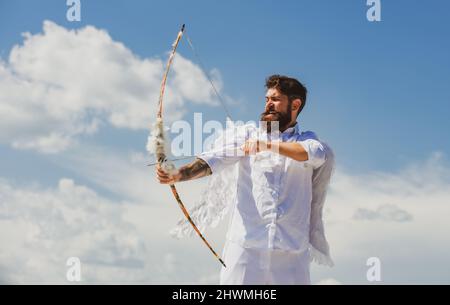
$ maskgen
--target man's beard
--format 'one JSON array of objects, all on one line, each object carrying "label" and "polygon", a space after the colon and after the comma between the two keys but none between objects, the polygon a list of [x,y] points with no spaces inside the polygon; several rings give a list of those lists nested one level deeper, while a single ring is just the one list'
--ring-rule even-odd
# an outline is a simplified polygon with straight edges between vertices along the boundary
[{"label": "man's beard", "polygon": [[[289,111],[284,112],[280,112],[272,110],[269,110],[262,113],[261,113],[260,117],[260,121],[265,122],[267,122],[267,133],[271,133],[272,131],[272,125],[277,126],[274,124],[271,123],[273,122],[278,122],[278,127],[280,131],[282,131],[286,129],[291,121],[292,117],[291,112]],[[273,119],[270,119],[265,116],[270,115],[268,114],[273,114]]]}]

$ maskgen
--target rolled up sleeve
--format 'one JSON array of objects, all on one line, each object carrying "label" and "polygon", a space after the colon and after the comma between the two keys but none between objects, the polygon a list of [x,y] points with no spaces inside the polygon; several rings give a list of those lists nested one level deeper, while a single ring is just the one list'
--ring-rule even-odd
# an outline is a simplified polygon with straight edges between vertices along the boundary
[{"label": "rolled up sleeve", "polygon": [[243,156],[232,156],[228,155],[225,151],[221,152],[207,152],[203,154],[198,156],[198,158],[204,160],[208,165],[210,167],[213,174],[219,172],[228,166],[230,166],[234,164],[239,161],[242,157]]},{"label": "rolled up sleeve", "polygon": [[239,148],[245,143],[246,137],[245,131],[237,136],[234,135],[234,134],[226,136],[225,139],[223,136],[216,140],[212,150],[205,152],[198,156],[198,157],[206,162],[209,166],[213,174],[221,171],[228,166],[234,165],[245,156],[244,152]]},{"label": "rolled up sleeve", "polygon": [[234,126],[228,129],[219,136],[215,141],[212,150],[205,152],[198,156],[198,157],[206,162],[210,167],[213,174],[221,171],[225,168],[234,165],[241,160],[247,157],[241,147],[257,130],[256,126],[253,124],[247,124],[242,126]]},{"label": "rolled up sleeve", "polygon": [[305,139],[307,140],[298,141],[306,151],[308,155],[308,159],[309,160],[305,161],[312,165],[314,169],[315,169],[321,166],[326,160],[326,153],[324,145],[319,141],[315,139]]}]

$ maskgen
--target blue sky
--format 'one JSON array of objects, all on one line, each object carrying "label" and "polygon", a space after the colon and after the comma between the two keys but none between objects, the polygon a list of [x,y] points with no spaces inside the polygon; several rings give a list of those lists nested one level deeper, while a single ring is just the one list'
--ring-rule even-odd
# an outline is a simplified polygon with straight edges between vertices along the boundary
[{"label": "blue sky", "polygon": [[[20,33],[28,31],[34,33],[41,31],[43,19],[49,19],[68,28],[77,28],[89,24],[108,31],[113,39],[122,42],[136,54],[143,57],[161,55],[167,51],[180,24],[186,23],[188,32],[206,67],[219,69],[223,79],[225,92],[235,98],[242,98],[242,108],[234,111],[234,117],[243,120],[256,119],[263,102],[263,79],[273,73],[292,75],[305,82],[310,91],[308,104],[300,120],[304,127],[315,131],[335,148],[341,165],[353,171],[382,170],[395,170],[416,159],[425,159],[433,150],[448,153],[450,146],[446,133],[450,124],[446,117],[450,110],[448,84],[450,79],[449,36],[450,27],[446,14],[450,5],[445,1],[382,1],[382,23],[367,22],[365,1],[284,1],[280,2],[270,1],[232,1],[220,2],[198,1],[194,3],[182,1],[134,1],[128,2],[82,1],[82,22],[68,22],[65,18],[65,1],[1,1],[0,50],[3,58],[7,57],[10,48],[22,40]],[[221,109],[201,109],[193,107],[193,111],[203,111],[205,118],[223,120]],[[184,41],[179,52],[192,59],[193,54]],[[139,145],[139,137],[132,145]]]},{"label": "blue sky", "polygon": [[[413,164],[425,164],[430,157],[439,154],[438,166],[447,166],[450,143],[448,139],[450,104],[450,41],[449,1],[424,1],[410,0],[382,1],[382,22],[368,22],[366,18],[366,1],[171,1],[82,1],[82,22],[67,22],[65,1],[12,1],[0,0],[0,60],[8,63],[12,48],[25,42],[20,33],[29,32],[34,35],[42,33],[44,20],[48,20],[66,29],[81,29],[88,25],[107,32],[112,40],[121,43],[141,60],[150,59],[165,61],[172,42],[181,24],[186,23],[187,31],[208,70],[217,69],[224,87],[220,92],[238,103],[228,106],[233,118],[245,121],[257,119],[264,106],[264,79],[270,74],[285,74],[302,80],[310,90],[307,104],[299,119],[302,128],[314,131],[334,148],[340,169],[349,175],[363,177],[380,172],[386,175],[400,173]],[[135,194],[121,194],[108,185],[100,183],[82,171],[66,163],[72,161],[85,162],[77,159],[77,153],[87,153],[78,147],[58,154],[39,153],[33,150],[14,148],[7,136],[0,137],[0,177],[17,186],[40,184],[44,188],[51,188],[63,177],[67,177],[111,200],[127,200]],[[80,145],[114,153],[118,155],[139,153],[144,155],[148,132],[145,128],[121,128],[104,120],[100,128],[92,134],[77,136]],[[207,103],[185,101],[183,119],[192,122],[193,112],[202,112],[204,120],[215,119],[223,122],[225,118],[222,108]],[[197,65],[196,59],[183,39],[177,52]]]}]

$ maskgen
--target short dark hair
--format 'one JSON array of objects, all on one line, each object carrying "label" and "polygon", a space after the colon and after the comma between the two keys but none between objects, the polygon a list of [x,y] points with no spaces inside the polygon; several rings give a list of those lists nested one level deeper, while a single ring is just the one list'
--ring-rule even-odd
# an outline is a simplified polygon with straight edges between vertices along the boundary
[{"label": "short dark hair", "polygon": [[307,94],[307,90],[305,86],[300,82],[296,79],[281,75],[270,75],[266,80],[265,87],[268,89],[275,88],[283,94],[288,96],[289,102],[291,102],[296,99],[300,99],[302,103],[297,114],[298,115],[303,109],[306,103]]}]

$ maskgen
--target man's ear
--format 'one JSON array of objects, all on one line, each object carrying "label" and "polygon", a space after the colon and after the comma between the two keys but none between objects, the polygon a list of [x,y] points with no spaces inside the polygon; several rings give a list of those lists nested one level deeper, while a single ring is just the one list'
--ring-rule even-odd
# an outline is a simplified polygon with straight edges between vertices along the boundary
[{"label": "man's ear", "polygon": [[302,103],[301,99],[294,99],[292,102],[291,106],[291,110],[293,110],[298,111],[300,107],[302,104]]}]

